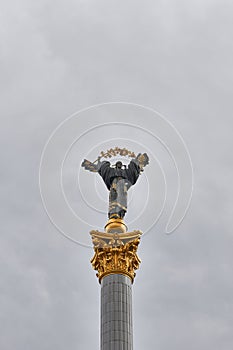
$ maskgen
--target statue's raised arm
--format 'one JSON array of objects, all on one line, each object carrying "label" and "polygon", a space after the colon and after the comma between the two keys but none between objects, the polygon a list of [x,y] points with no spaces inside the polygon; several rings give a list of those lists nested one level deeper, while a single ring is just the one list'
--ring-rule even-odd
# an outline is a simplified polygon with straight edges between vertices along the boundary
[{"label": "statue's raised arm", "polygon": [[139,153],[136,158],[139,164],[141,171],[145,170],[143,168],[147,165],[149,164],[149,158],[147,154],[145,153],[143,154]]},{"label": "statue's raised arm", "polygon": [[84,160],[81,165],[83,167],[84,167],[85,170],[88,170],[92,172],[98,172],[98,171],[100,167],[100,162],[101,164],[100,160],[99,162],[100,158],[97,159],[98,161],[97,165],[95,162],[90,162],[89,160],[85,159]]}]

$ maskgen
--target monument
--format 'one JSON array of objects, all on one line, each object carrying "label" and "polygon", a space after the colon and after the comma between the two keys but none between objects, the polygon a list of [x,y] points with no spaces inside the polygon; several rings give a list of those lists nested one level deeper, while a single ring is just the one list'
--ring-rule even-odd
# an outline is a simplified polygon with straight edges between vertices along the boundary
[{"label": "monument", "polygon": [[[132,232],[128,232],[124,219],[127,209],[127,195],[130,188],[135,185],[145,166],[149,163],[149,159],[146,153],[135,155],[135,153],[123,148],[116,147],[105,152],[101,152],[100,156],[92,163],[86,159],[82,162],[82,166],[87,170],[98,173],[102,178],[109,191],[108,220],[103,233],[96,230],[90,232],[94,248],[94,256],[91,261],[93,267],[97,272],[97,276],[101,285],[101,327],[100,350],[133,350],[132,305],[132,286],[135,275],[135,271],[139,268],[140,260],[137,255],[137,250],[142,233],[139,229]],[[115,157],[122,158],[113,165],[107,160],[100,160],[103,158],[110,158]],[[127,157],[130,161],[128,166],[123,164],[121,160]]]}]

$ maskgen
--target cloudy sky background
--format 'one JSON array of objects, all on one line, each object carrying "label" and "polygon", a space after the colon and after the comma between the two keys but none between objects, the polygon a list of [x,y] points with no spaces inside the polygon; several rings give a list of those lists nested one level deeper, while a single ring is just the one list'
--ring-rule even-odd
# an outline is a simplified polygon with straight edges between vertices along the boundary
[{"label": "cloudy sky background", "polygon": [[[81,247],[64,238],[49,221],[41,202],[38,181],[40,157],[47,139],[60,122],[76,111],[94,104],[112,101],[124,101],[145,105],[157,110],[168,118],[182,134],[190,152],[194,168],[195,180],[193,199],[190,210],[183,223],[173,235],[165,236],[162,223],[143,238],[139,252],[142,264],[134,284],[134,350],[152,347],[158,349],[231,350],[233,341],[232,324],[233,320],[232,241],[232,128],[233,40],[233,5],[230,1],[200,0],[135,1],[38,1],[13,1],[1,3],[0,19],[1,71],[1,192],[2,200],[1,221],[2,229],[0,251],[1,267],[0,290],[1,314],[0,348],[6,350],[99,349],[99,285],[89,262],[92,255],[91,249]],[[150,171],[148,166],[148,180],[151,181]]]}]

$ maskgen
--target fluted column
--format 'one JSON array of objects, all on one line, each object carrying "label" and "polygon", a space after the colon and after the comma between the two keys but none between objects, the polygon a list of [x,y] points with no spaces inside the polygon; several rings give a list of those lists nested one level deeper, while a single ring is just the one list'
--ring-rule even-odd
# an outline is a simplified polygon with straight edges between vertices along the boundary
[{"label": "fluted column", "polygon": [[121,274],[111,274],[103,278],[101,282],[101,350],[133,350],[133,337],[132,314],[132,282],[130,278]]},{"label": "fluted column", "polygon": [[101,285],[101,350],[133,350],[132,302],[132,285],[135,275],[135,270],[139,268],[140,260],[137,255],[137,249],[140,242],[140,237],[142,233],[140,231],[126,232],[122,233],[91,231],[95,254],[91,261],[93,267],[97,272],[97,276]]}]

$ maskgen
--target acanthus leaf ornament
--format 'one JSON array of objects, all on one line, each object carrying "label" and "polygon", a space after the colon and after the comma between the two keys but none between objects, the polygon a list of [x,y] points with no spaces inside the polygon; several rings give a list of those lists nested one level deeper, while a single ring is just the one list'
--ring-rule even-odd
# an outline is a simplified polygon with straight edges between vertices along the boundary
[{"label": "acanthus leaf ornament", "polygon": [[92,240],[95,254],[91,261],[93,267],[97,272],[97,276],[100,282],[103,277],[110,274],[122,274],[128,276],[133,283],[135,276],[135,270],[139,269],[140,260],[137,254],[138,246],[140,242],[141,231],[136,231],[125,233],[110,233],[95,231],[91,231]]}]

